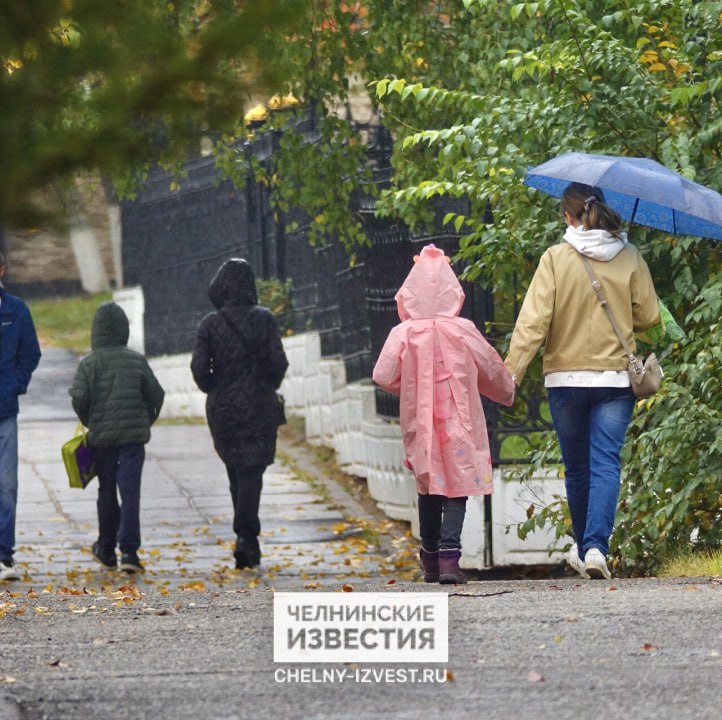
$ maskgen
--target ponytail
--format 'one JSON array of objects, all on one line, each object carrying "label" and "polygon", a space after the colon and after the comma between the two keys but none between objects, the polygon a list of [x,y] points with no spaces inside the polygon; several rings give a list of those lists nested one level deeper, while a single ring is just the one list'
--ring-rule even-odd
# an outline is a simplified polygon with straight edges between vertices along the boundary
[{"label": "ponytail", "polygon": [[561,205],[563,212],[567,213],[587,230],[602,229],[619,238],[622,227],[622,220],[618,213],[606,204],[602,189],[576,182],[571,184],[562,192]]}]

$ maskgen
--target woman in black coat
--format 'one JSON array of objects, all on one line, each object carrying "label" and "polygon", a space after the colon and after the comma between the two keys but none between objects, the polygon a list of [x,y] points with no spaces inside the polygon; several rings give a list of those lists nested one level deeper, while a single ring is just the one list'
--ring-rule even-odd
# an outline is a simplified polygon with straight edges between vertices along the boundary
[{"label": "woman in black coat", "polygon": [[208,295],[217,310],[206,315],[200,323],[191,362],[191,370],[197,386],[207,394],[206,413],[215,448],[227,468],[234,511],[233,527],[237,538],[234,554],[237,568],[253,567],[260,563],[261,555],[258,539],[260,528],[258,513],[264,470],[275,458],[277,429],[281,421],[276,395],[288,365],[276,320],[271,312],[258,304],[254,274],[246,260],[233,258],[223,263],[210,283]]}]

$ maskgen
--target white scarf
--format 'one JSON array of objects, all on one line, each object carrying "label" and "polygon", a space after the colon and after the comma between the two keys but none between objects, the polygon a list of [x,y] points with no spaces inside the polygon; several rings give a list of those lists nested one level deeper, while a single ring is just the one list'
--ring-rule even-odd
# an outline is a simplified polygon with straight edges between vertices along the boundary
[{"label": "white scarf", "polygon": [[583,226],[575,227],[569,226],[564,234],[563,239],[584,255],[596,260],[609,261],[613,259],[628,243],[626,232],[620,232],[618,237],[603,229],[586,230]]}]

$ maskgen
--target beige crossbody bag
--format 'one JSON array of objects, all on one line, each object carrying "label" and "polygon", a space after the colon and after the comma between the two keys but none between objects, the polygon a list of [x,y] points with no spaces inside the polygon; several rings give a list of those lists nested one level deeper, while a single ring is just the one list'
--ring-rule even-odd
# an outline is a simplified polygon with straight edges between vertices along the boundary
[{"label": "beige crossbody bag", "polygon": [[628,372],[633,393],[637,398],[644,398],[652,396],[660,389],[663,372],[655,354],[651,352],[643,362],[634,353],[624,337],[609,306],[601,285],[596,276],[587,258],[580,254],[581,259],[584,265],[596,295],[624,349],[628,359]]}]

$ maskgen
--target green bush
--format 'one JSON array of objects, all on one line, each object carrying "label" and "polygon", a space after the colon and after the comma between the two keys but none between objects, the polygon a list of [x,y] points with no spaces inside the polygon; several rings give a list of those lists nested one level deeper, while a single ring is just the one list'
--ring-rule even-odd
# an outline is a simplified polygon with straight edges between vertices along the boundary
[{"label": "green bush", "polygon": [[688,343],[681,349],[675,362],[666,364],[668,377],[660,394],[638,404],[626,449],[621,498],[612,548],[621,568],[635,574],[656,572],[667,557],[692,549],[703,552],[720,548],[722,541],[722,395],[719,388],[722,381],[722,298],[719,291],[722,277],[718,276],[703,289],[687,319],[692,329]]},{"label": "green bush", "polygon": [[271,310],[278,320],[282,336],[291,334],[293,325],[293,312],[291,291],[292,283],[291,279],[283,280],[276,277],[265,280],[257,278],[256,283],[259,303]]}]

